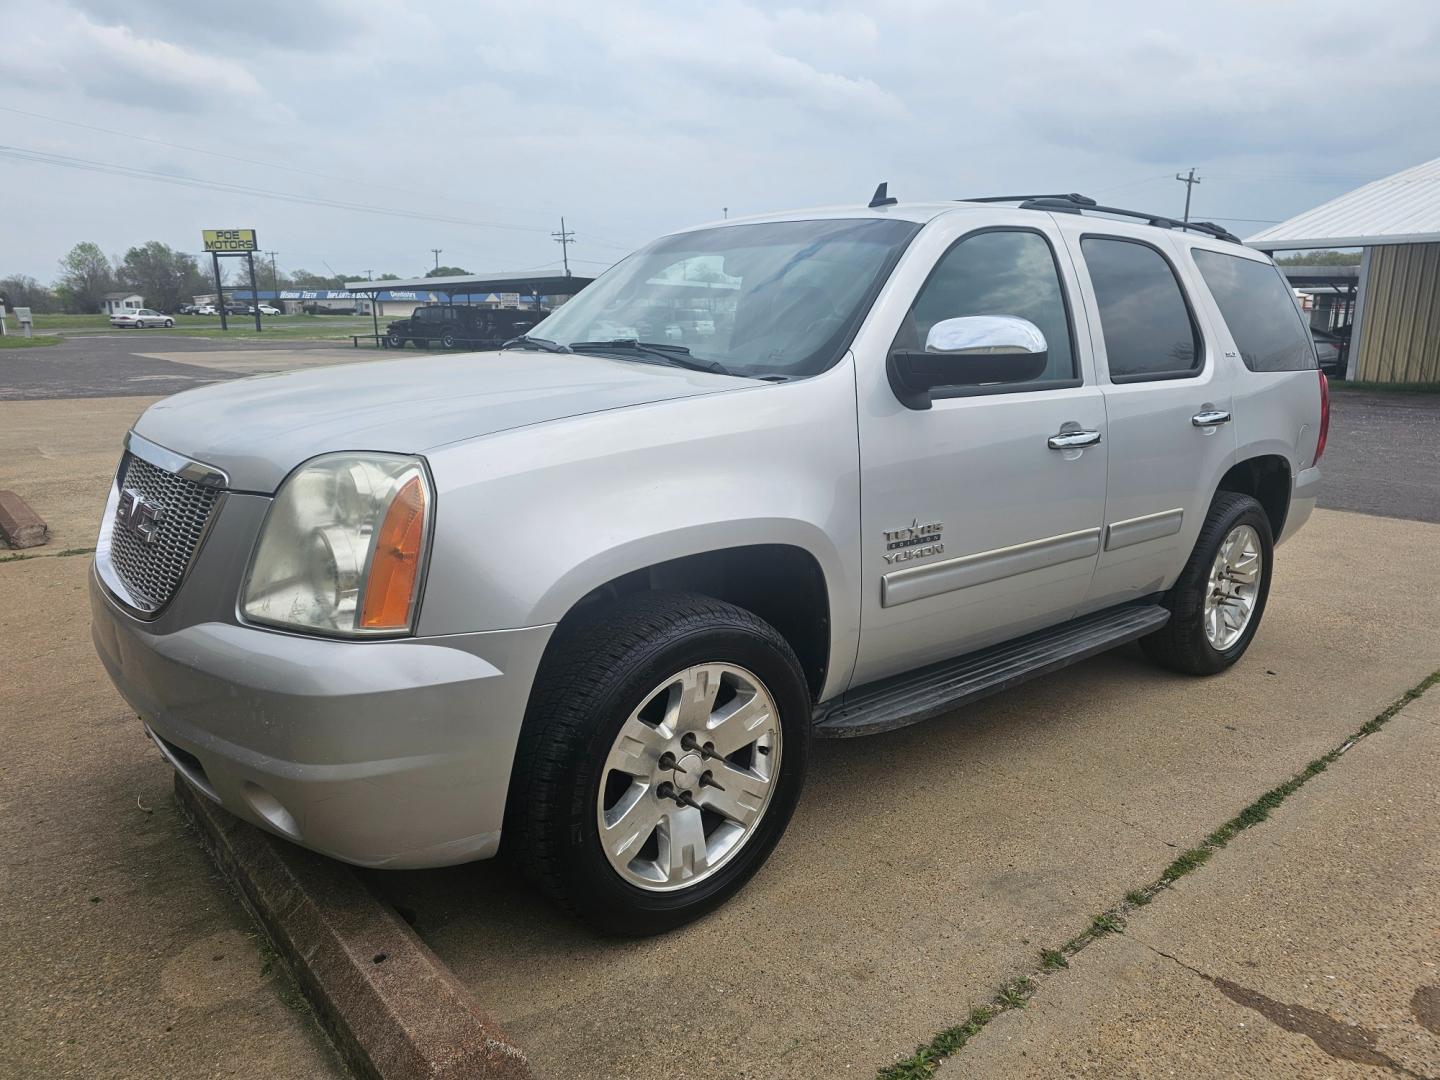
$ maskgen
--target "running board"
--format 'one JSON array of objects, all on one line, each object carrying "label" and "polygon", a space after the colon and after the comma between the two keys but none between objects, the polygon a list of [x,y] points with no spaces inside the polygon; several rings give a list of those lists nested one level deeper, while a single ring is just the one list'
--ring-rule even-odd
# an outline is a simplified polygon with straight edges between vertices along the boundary
[{"label": "running board", "polygon": [[1093,614],[1005,643],[855,688],[816,708],[813,732],[819,738],[841,738],[880,733],[923,721],[1152,633],[1165,625],[1171,613],[1159,604],[1145,602]]}]

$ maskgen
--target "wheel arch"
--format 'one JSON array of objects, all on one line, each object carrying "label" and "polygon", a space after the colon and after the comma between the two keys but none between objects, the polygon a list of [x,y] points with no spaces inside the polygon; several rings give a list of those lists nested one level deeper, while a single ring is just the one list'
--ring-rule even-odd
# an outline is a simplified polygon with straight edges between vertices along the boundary
[{"label": "wheel arch", "polygon": [[791,646],[801,664],[813,700],[820,697],[831,668],[831,606],[825,572],[819,560],[806,548],[790,543],[752,543],[707,550],[641,566],[614,576],[590,589],[570,606],[558,624],[562,626],[624,596],[647,592],[693,592],[731,603],[769,622]]},{"label": "wheel arch", "polygon": [[1278,541],[1283,531],[1290,504],[1292,485],[1292,472],[1289,460],[1280,454],[1259,454],[1236,462],[1222,477],[1216,490],[1251,495],[1261,504],[1270,523],[1273,537]]}]

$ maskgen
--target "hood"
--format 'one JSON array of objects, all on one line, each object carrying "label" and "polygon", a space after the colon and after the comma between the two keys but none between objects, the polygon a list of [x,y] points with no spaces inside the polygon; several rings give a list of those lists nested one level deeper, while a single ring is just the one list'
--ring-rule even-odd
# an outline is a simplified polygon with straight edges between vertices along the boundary
[{"label": "hood", "polygon": [[518,351],[410,356],[403,359],[330,366],[249,378],[183,392],[151,406],[134,426],[139,435],[174,451],[228,472],[233,490],[270,493],[297,464],[323,452],[369,450],[417,454],[442,445],[505,430],[583,414],[752,386],[753,380],[601,356]]}]

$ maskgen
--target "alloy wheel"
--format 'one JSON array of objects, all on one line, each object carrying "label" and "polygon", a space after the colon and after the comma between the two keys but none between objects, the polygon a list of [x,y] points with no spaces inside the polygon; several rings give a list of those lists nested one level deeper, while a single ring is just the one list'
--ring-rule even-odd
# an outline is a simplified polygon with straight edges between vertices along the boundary
[{"label": "alloy wheel", "polygon": [[1252,525],[1243,524],[1235,527],[1226,535],[1212,564],[1208,580],[1204,603],[1204,628],[1207,639],[1213,648],[1222,652],[1234,646],[1244,633],[1252,618],[1259,590],[1263,568],[1263,551],[1258,533]]},{"label": "alloy wheel", "polygon": [[781,765],[782,731],[774,698],[755,675],[735,665],[713,663],[690,666],[658,684],[622,724],[603,765],[596,804],[599,840],[610,865],[626,882],[648,891],[666,892],[694,885],[721,870],[755,834],[776,787]]}]

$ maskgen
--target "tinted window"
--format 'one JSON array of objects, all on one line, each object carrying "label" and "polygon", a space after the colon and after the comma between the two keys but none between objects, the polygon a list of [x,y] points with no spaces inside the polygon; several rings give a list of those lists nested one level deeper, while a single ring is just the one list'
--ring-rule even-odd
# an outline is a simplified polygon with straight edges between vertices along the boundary
[{"label": "tinted window", "polygon": [[1316,359],[1309,335],[1295,304],[1292,292],[1278,269],[1270,264],[1213,251],[1194,249],[1193,257],[1217,304],[1246,366],[1255,371],[1282,371],[1315,369]]},{"label": "tinted window", "polygon": [[1096,296],[1111,379],[1121,381],[1182,375],[1198,371],[1201,361],[1200,340],[1171,267],[1158,251],[1142,243],[1094,237],[1083,239],[1081,245]]},{"label": "tinted window", "polygon": [[1015,316],[1028,320],[1041,330],[1047,340],[1049,360],[1045,372],[1031,383],[1008,384],[1015,389],[1034,388],[1033,383],[1075,379],[1076,375],[1067,311],[1053,252],[1043,236],[1029,231],[998,231],[976,234],[961,241],[941,259],[920,292],[895,340],[895,350],[922,351],[930,328],[941,320],[978,315]]}]

